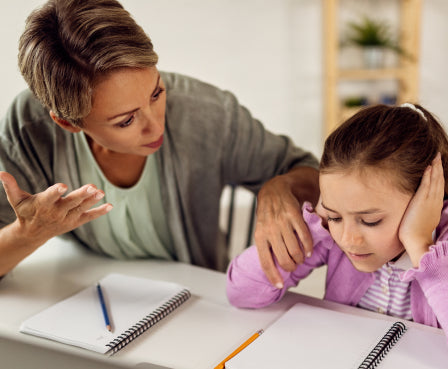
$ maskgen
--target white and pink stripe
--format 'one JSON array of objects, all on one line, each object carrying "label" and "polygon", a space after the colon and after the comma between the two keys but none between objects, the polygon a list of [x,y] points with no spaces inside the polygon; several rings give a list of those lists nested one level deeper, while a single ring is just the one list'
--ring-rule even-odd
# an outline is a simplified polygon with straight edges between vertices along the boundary
[{"label": "white and pink stripe", "polygon": [[375,281],[369,288],[359,302],[358,306],[362,308],[397,317],[408,320],[412,319],[410,299],[410,283],[401,281],[399,275],[403,272],[402,268],[397,267],[397,263],[388,263],[375,272]]}]

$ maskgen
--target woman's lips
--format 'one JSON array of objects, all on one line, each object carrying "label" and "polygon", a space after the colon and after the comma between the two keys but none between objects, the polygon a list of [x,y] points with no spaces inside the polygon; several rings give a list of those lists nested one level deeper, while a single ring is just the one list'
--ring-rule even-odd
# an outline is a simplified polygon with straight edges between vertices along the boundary
[{"label": "woman's lips", "polygon": [[163,134],[158,140],[148,144],[144,145],[145,146],[151,148],[158,148],[162,145],[163,141]]}]

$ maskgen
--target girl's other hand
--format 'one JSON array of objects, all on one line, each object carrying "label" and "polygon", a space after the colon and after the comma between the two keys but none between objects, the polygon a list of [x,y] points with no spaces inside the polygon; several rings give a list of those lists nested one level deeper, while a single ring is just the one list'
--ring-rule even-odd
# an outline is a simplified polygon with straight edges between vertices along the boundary
[{"label": "girl's other hand", "polygon": [[418,267],[422,255],[429,250],[429,246],[433,244],[432,234],[440,221],[444,195],[444,178],[442,162],[440,153],[438,153],[432,162],[430,166],[426,169],[419,187],[409,204],[401,222],[398,235],[400,240],[404,246],[410,257],[414,267]]}]

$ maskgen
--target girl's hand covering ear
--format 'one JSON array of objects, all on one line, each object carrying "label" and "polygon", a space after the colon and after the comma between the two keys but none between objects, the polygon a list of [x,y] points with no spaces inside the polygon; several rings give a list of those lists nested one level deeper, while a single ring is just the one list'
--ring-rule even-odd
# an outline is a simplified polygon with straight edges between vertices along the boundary
[{"label": "girl's hand covering ear", "polygon": [[444,175],[440,152],[438,153],[430,165],[425,171],[420,185],[417,191],[411,200],[403,217],[399,230],[399,238],[411,258],[414,267],[418,267],[422,255],[429,250],[429,246],[433,244],[432,235],[440,220],[444,196]]}]

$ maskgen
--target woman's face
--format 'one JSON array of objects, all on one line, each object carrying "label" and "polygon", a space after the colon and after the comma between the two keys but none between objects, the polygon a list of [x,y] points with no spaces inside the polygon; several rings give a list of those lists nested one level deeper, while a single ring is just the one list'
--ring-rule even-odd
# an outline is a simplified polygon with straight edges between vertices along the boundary
[{"label": "woman's face", "polygon": [[82,130],[94,143],[111,152],[147,156],[157,151],[162,144],[165,124],[165,116],[166,98],[165,87],[156,67],[142,69],[135,69],[125,68],[112,72],[96,84],[93,94],[91,112],[83,120]]},{"label": "woman's face", "polygon": [[318,212],[328,223],[329,230],[333,238],[350,260],[355,268],[364,272],[371,272],[378,269],[387,262],[398,256],[404,249],[398,237],[398,232],[401,221],[412,195],[402,192],[395,184],[393,174],[380,169],[367,168],[361,172],[357,171],[340,171],[328,173],[321,173],[320,178],[321,201]]}]

